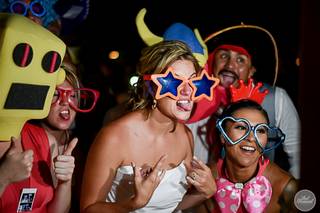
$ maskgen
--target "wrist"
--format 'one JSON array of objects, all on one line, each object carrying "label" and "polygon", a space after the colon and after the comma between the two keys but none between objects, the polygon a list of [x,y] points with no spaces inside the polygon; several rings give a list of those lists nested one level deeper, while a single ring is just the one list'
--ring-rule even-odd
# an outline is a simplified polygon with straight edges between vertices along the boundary
[{"label": "wrist", "polygon": [[4,169],[0,166],[0,187],[6,187],[10,182],[10,178],[8,178],[6,174],[7,174],[7,172],[2,170]]},{"label": "wrist", "polygon": [[67,181],[63,180],[58,180],[58,182],[57,186],[66,187],[71,187],[72,183],[72,180],[65,180]]},{"label": "wrist", "polygon": [[131,197],[125,205],[127,210],[130,212],[135,210],[138,209],[143,208],[146,204],[145,202],[139,201],[139,200],[136,196],[132,196],[134,197]]}]

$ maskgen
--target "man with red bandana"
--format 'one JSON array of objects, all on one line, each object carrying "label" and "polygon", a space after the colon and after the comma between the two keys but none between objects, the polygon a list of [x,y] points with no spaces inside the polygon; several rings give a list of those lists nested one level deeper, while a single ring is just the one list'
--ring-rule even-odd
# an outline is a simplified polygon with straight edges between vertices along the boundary
[{"label": "man with red bandana", "polygon": [[239,46],[224,44],[215,49],[210,55],[209,64],[209,69],[213,72],[214,76],[219,77],[220,81],[220,85],[227,89],[231,85],[238,86],[238,80],[242,79],[246,81],[253,76],[256,70],[251,61],[251,57],[247,51],[243,48]]},{"label": "man with red bandana", "polygon": [[[247,31],[246,37],[242,36],[239,29],[219,34],[215,39],[212,35],[205,39],[207,45],[210,53],[207,64],[209,73],[220,79],[220,85],[228,90],[231,85],[238,87],[240,79],[247,83],[249,78],[261,75],[271,74],[272,69],[266,68],[274,63],[264,53],[256,51],[259,47],[261,51],[266,52],[266,45],[273,46],[268,42],[260,40],[262,37],[257,37],[253,36],[252,29],[242,28],[242,31]],[[279,149],[269,155],[270,159],[273,160],[286,170],[288,170],[295,178],[299,179],[300,175],[300,120],[296,109],[292,101],[284,89],[276,86],[272,86],[264,83],[264,88],[268,88],[269,92],[262,105],[267,111],[274,126],[281,128],[286,135],[286,139],[283,145],[283,149]],[[192,122],[188,125],[193,131],[195,143],[202,144],[203,148],[194,154],[203,160],[209,159],[210,151],[207,144],[211,144],[216,145],[216,141],[212,141],[212,131],[214,127],[213,121],[215,116],[214,114],[211,118],[207,117],[195,122]],[[207,107],[211,103],[197,103]],[[264,47],[258,46],[257,42],[263,43]],[[276,69],[274,84],[277,77],[277,67]],[[252,39],[246,39],[249,41],[243,42],[248,36]],[[290,165],[281,164],[286,161]],[[266,77],[259,78],[262,79],[266,79]]]}]

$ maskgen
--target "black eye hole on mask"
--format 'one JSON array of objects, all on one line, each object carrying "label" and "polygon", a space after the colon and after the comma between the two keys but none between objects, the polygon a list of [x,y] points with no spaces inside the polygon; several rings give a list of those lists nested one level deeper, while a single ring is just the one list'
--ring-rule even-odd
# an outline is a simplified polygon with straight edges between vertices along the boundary
[{"label": "black eye hole on mask", "polygon": [[33,57],[33,52],[32,48],[29,44],[25,43],[21,43],[15,46],[13,53],[13,59],[15,64],[20,67],[24,67],[28,66],[31,62]]},{"label": "black eye hole on mask", "polygon": [[42,60],[42,67],[46,72],[51,73],[56,72],[59,67],[61,63],[61,57],[59,53],[54,51],[50,51],[46,53]]}]

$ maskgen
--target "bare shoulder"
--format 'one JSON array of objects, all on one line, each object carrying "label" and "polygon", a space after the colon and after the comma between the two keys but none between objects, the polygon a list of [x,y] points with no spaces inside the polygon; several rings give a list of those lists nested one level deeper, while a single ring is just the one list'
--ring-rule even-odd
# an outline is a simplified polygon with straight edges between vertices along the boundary
[{"label": "bare shoulder", "polygon": [[282,195],[285,201],[290,202],[292,200],[293,202],[294,197],[297,192],[299,188],[299,186],[298,181],[294,178],[292,176],[288,182],[285,187],[283,191]]},{"label": "bare shoulder", "polygon": [[269,179],[272,185],[273,195],[273,201],[277,203],[276,205],[278,205],[281,210],[281,212],[296,212],[296,210],[294,206],[294,197],[296,193],[298,190],[298,181],[289,173],[285,171],[275,164],[270,162],[265,172],[265,176]]},{"label": "bare shoulder", "polygon": [[293,176],[289,173],[286,171],[282,169],[276,164],[270,161],[270,162],[265,171],[264,174],[271,182],[277,182],[283,180],[284,182],[288,182]]},{"label": "bare shoulder", "polygon": [[[90,148],[90,152],[96,154],[103,152],[103,153],[110,152],[109,158],[113,153],[121,154],[121,150],[125,150],[127,146],[127,144],[131,141],[127,139],[130,138],[131,130],[132,125],[133,121],[132,115],[128,114],[129,115],[125,115],[117,119],[102,127],[96,136]],[[117,150],[117,152],[113,151]],[[106,154],[103,155],[106,156]]]}]

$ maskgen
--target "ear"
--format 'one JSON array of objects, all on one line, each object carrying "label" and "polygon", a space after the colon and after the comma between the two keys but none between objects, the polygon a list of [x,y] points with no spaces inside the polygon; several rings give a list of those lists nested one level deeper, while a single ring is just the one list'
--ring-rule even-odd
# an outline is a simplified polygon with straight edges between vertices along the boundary
[{"label": "ear", "polygon": [[222,135],[221,133],[220,136],[220,141],[223,147],[225,144],[225,139]]},{"label": "ear", "polygon": [[249,73],[248,78],[252,78],[252,77],[256,71],[256,68],[253,66],[251,66],[250,70],[249,68]]}]

